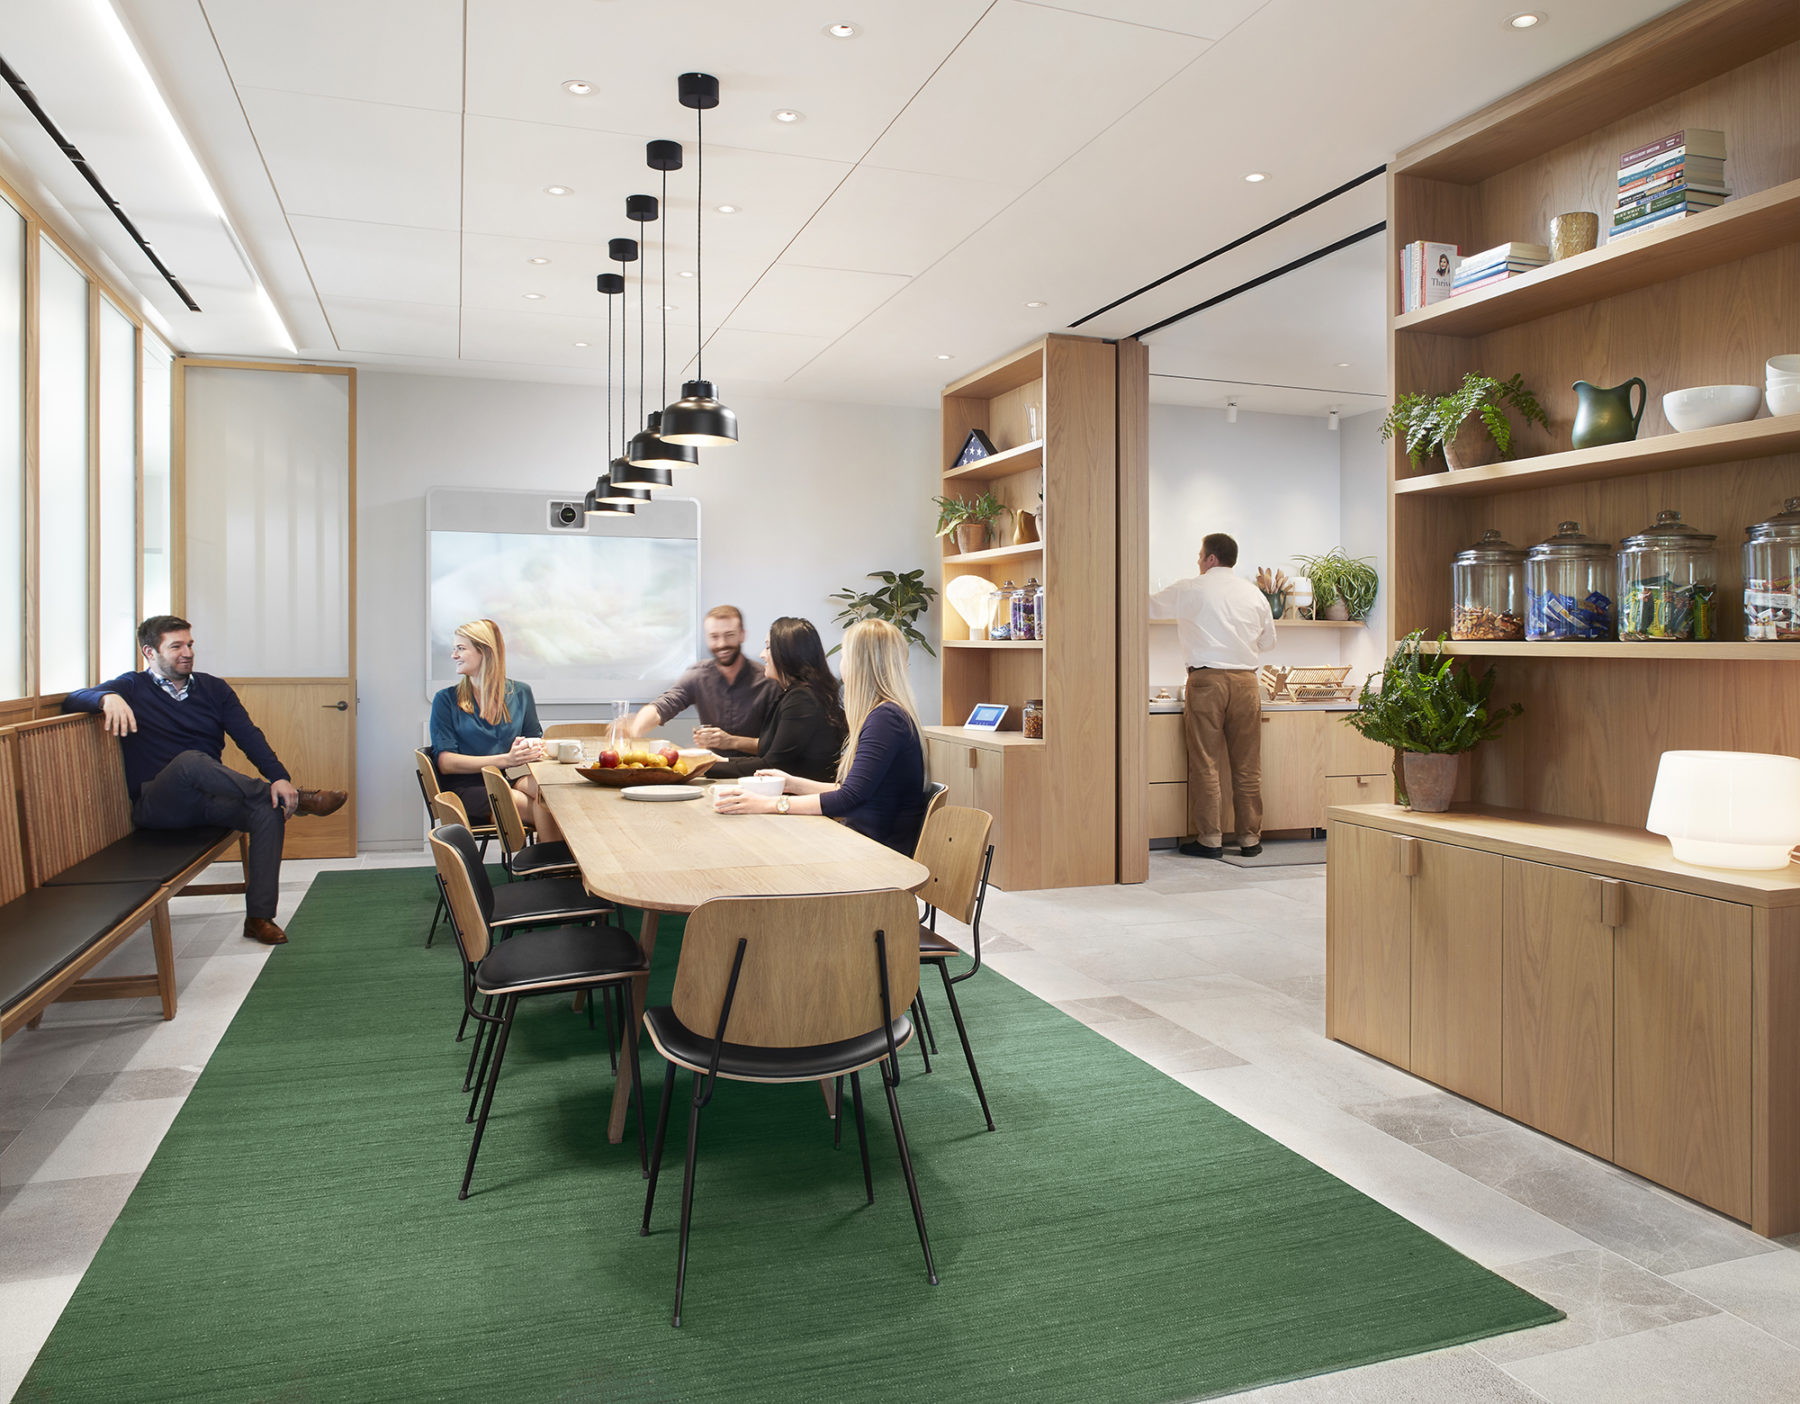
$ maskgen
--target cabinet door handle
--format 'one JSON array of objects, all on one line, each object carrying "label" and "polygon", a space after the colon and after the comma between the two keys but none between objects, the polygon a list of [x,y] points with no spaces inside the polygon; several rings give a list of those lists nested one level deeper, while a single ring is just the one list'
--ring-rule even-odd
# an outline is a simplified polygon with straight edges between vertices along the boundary
[{"label": "cabinet door handle", "polygon": [[978,760],[979,752],[975,749],[971,747],[968,751],[968,765],[970,769],[978,768]]},{"label": "cabinet door handle", "polygon": [[322,709],[328,709],[337,710],[341,712],[348,710],[348,702],[340,700],[332,704],[322,704]]},{"label": "cabinet door handle", "polygon": [[1602,878],[1598,879],[1600,890],[1600,925],[1614,929],[1623,925],[1625,912],[1625,883],[1619,880]]},{"label": "cabinet door handle", "polygon": [[1397,871],[1401,876],[1410,877],[1418,876],[1422,852],[1419,839],[1402,835],[1398,840],[1399,849]]}]

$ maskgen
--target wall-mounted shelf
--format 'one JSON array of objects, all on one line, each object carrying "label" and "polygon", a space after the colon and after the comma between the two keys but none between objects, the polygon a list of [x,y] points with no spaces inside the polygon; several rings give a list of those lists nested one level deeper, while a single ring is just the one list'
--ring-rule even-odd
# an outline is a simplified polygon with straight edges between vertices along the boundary
[{"label": "wall-mounted shelf", "polygon": [[1458,656],[1479,657],[1518,657],[1552,659],[1675,660],[1694,662],[1742,661],[1789,662],[1800,660],[1800,643],[1727,641],[1705,642],[1638,642],[1616,641],[1574,642],[1484,641],[1446,641],[1441,646],[1442,651]]},{"label": "wall-mounted shelf", "polygon": [[1424,332],[1444,336],[1477,336],[1739,260],[1800,240],[1800,179],[1734,199],[1712,211],[1690,216],[1671,227],[1633,235],[1495,284],[1394,318],[1396,333]]},{"label": "wall-mounted shelf", "polygon": [[942,640],[942,647],[950,649],[1035,650],[1041,651],[1045,644],[1041,641],[958,640],[947,640]]},{"label": "wall-mounted shelf", "polygon": [[[1367,620],[1289,620],[1279,619],[1274,621],[1278,629],[1314,629],[1345,630],[1366,628]],[[1171,619],[1151,619],[1150,624],[1173,626],[1179,621]]]},{"label": "wall-mounted shelf", "polygon": [[975,552],[947,555],[944,559],[944,564],[968,564],[1024,558],[1042,555],[1044,551],[1044,543],[1038,542],[1024,545],[993,548]]},{"label": "wall-mounted shelf", "polygon": [[964,466],[948,468],[943,475],[945,482],[985,482],[1043,466],[1043,440],[1040,438],[994,454]]},{"label": "wall-mounted shelf", "polygon": [[1800,415],[1789,415],[1682,433],[1672,433],[1627,443],[1559,453],[1476,468],[1397,479],[1393,490],[1400,495],[1479,496],[1759,458],[1800,452]]}]

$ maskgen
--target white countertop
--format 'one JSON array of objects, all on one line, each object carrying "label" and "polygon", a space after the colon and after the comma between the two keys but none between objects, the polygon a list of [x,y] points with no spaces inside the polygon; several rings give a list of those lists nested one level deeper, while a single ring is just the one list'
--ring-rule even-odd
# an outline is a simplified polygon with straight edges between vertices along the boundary
[{"label": "white countertop", "polygon": [[[1338,700],[1317,702],[1281,703],[1264,702],[1261,708],[1263,712],[1318,711],[1351,712],[1358,708],[1354,701]],[[1152,715],[1165,714],[1180,714],[1183,709],[1179,698],[1166,702],[1151,701],[1148,708]]]}]

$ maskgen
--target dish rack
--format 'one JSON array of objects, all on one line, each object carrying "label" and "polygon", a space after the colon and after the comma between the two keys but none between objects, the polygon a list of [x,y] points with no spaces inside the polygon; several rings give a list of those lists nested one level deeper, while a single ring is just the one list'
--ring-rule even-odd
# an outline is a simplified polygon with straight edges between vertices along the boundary
[{"label": "dish rack", "polygon": [[1318,702],[1351,700],[1355,696],[1356,686],[1345,681],[1351,670],[1351,665],[1308,667],[1285,667],[1265,666],[1259,669],[1259,680],[1267,700],[1274,703]]}]

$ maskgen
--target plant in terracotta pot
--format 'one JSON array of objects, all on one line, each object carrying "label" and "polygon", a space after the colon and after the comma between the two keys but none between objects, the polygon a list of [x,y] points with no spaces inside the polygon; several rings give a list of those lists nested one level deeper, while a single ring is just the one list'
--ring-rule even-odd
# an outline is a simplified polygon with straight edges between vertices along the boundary
[{"label": "plant in terracotta pot", "polygon": [[954,532],[958,553],[965,554],[985,549],[992,544],[992,522],[1006,509],[990,488],[972,501],[965,501],[959,498],[937,497],[933,502],[940,508],[940,517],[936,535],[941,538]]},{"label": "plant in terracotta pot", "polygon": [[1433,453],[1441,450],[1449,467],[1454,470],[1487,465],[1512,456],[1513,428],[1506,409],[1517,410],[1526,424],[1535,423],[1548,428],[1548,417],[1518,373],[1504,381],[1470,371],[1457,391],[1444,397],[1412,393],[1399,395],[1379,428],[1384,442],[1397,432],[1403,435],[1409,459],[1417,466]]},{"label": "plant in terracotta pot", "polygon": [[1364,620],[1373,607],[1379,587],[1379,578],[1369,558],[1349,558],[1341,547],[1335,547],[1323,555],[1294,557],[1305,577],[1311,584],[1315,619]]},{"label": "plant in terracotta pot", "polygon": [[1401,641],[1385,664],[1376,689],[1372,678],[1364,682],[1356,710],[1346,718],[1347,724],[1372,741],[1402,751],[1402,781],[1409,807],[1422,812],[1447,811],[1456,780],[1457,757],[1498,736],[1507,721],[1524,710],[1519,702],[1497,710],[1489,706],[1495,678],[1492,668],[1479,676],[1446,654],[1427,650],[1417,630]]}]

